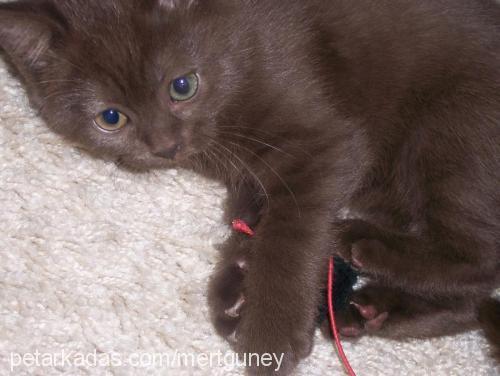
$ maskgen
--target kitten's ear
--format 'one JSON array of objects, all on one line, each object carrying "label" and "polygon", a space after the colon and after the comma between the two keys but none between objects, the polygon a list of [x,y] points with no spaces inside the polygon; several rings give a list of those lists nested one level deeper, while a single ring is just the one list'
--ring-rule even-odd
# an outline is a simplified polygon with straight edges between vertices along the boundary
[{"label": "kitten's ear", "polygon": [[43,68],[47,61],[47,55],[51,48],[54,37],[62,31],[62,27],[58,20],[54,9],[51,8],[50,3],[43,1],[24,2],[5,3],[0,5],[0,50],[4,51],[14,65],[25,78],[29,79],[35,74],[38,69]]}]

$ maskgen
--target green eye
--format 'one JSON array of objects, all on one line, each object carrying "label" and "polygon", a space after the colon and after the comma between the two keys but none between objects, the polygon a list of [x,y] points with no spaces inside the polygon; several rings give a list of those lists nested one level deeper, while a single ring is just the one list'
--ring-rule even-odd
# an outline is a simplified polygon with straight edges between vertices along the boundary
[{"label": "green eye", "polygon": [[176,78],[171,82],[170,87],[170,96],[172,100],[177,102],[186,101],[194,97],[198,91],[199,81],[197,74],[188,74],[188,75]]}]

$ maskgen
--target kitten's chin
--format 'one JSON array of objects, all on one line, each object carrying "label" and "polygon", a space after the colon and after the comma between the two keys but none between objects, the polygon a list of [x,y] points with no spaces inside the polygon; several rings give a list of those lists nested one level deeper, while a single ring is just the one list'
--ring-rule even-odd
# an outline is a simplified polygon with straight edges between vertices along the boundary
[{"label": "kitten's chin", "polygon": [[174,159],[170,159],[159,157],[152,155],[148,155],[136,157],[132,156],[121,156],[116,159],[115,162],[117,166],[126,170],[139,173],[145,173],[154,170],[181,168],[191,169],[195,161],[197,155],[202,153],[187,152],[178,155]]},{"label": "kitten's chin", "polygon": [[179,166],[179,162],[175,161],[157,157],[145,158],[119,157],[116,161],[117,166],[126,170],[137,173],[145,173],[154,170],[175,168]]}]

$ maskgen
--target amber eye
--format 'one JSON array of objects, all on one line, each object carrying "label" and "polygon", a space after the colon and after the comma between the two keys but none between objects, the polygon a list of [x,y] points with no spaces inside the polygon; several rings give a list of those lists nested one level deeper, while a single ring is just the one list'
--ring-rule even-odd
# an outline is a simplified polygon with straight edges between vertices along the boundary
[{"label": "amber eye", "polygon": [[96,124],[98,128],[106,132],[115,132],[121,129],[128,123],[128,119],[126,115],[115,109],[107,109],[97,116],[95,120],[95,124]]}]

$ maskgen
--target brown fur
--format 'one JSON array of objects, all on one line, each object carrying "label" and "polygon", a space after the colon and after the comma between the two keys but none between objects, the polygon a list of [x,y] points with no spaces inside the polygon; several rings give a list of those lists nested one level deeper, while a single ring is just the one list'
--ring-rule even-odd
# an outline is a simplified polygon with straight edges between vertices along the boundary
[{"label": "brown fur", "polygon": [[[355,1],[347,0],[231,1],[89,0],[32,0],[0,5],[0,45],[26,85],[31,100],[49,126],[69,140],[80,143],[92,153],[137,170],[183,166],[224,182],[230,191],[226,216],[245,218],[258,232],[251,240],[235,233],[221,251],[221,261],[210,283],[209,296],[215,328],[232,341],[238,351],[285,353],[285,375],[311,350],[317,312],[329,257],[336,253],[354,264],[372,281],[353,297],[353,306],[338,315],[343,335],[373,334],[391,338],[428,337],[455,333],[478,326],[476,314],[479,305],[486,334],[497,346],[499,329],[498,304],[484,303],[499,282],[500,255],[500,8],[490,0]],[[202,79],[197,97],[185,103],[173,103],[167,94],[171,79],[195,71]],[[122,110],[132,120],[124,129],[112,135],[99,132],[93,124],[94,118],[109,106]],[[173,142],[181,148],[176,155],[161,150]],[[255,373],[272,373],[271,369],[259,369]]]},{"label": "brown fur", "polygon": [[492,354],[500,363],[500,331],[499,327],[500,311],[500,302],[492,299],[488,299],[482,303],[479,309],[479,320],[481,323],[486,336],[489,340],[492,345]]}]

